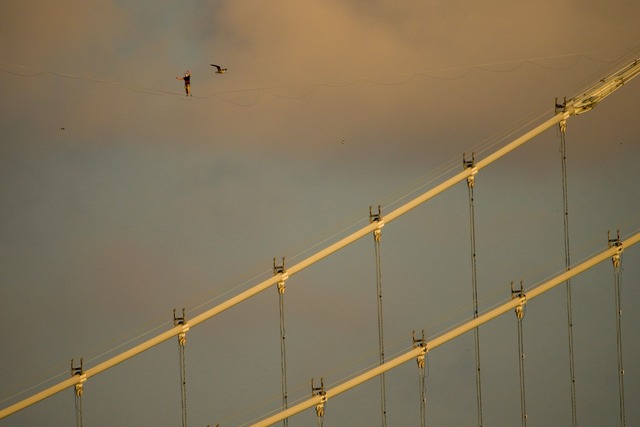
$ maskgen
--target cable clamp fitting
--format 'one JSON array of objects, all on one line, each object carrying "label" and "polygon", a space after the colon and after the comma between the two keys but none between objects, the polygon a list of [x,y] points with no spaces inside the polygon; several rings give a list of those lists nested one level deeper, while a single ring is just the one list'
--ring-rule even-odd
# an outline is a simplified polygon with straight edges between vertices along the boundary
[{"label": "cable clamp fitting", "polygon": [[471,171],[467,179],[467,183],[469,188],[473,188],[475,183],[475,176],[478,172],[478,168],[475,165],[475,153],[472,153],[471,161],[466,159],[466,153],[463,153],[463,169]]},{"label": "cable clamp fitting", "polygon": [[369,211],[369,216],[370,224],[375,222],[377,224],[377,228],[373,232],[375,241],[380,241],[381,237],[381,229],[384,227],[385,223],[381,213],[381,207],[382,206],[378,205],[378,212],[374,213],[372,210],[372,206],[370,206]]},{"label": "cable clamp fitting", "polygon": [[174,326],[182,326],[182,331],[178,335],[179,346],[184,346],[186,343],[186,332],[188,332],[190,328],[186,320],[185,312],[185,308],[183,308],[181,317],[176,317],[176,309],[173,310],[173,316]]},{"label": "cable clamp fitting", "polygon": [[416,361],[418,365],[421,369],[425,367],[425,357],[428,351],[427,347],[427,343],[425,339],[424,330],[422,330],[422,338],[416,338],[415,330],[412,332],[413,336],[413,349],[420,347],[422,349],[422,353],[417,357]]},{"label": "cable clamp fitting", "polygon": [[520,289],[514,289],[514,284],[515,283],[511,282],[511,291],[512,299],[520,298],[519,305],[515,309],[516,318],[519,320],[523,319],[525,314],[525,307],[527,302],[527,298],[524,292],[523,283],[524,282],[520,281]]},{"label": "cable clamp fitting", "polygon": [[285,259],[283,256],[281,265],[276,265],[276,258],[273,258],[273,274],[276,275],[280,274],[281,276],[280,281],[277,282],[277,288],[279,295],[284,295],[286,287],[285,282],[289,277],[286,271],[285,266]]},{"label": "cable clamp fitting", "polygon": [[82,397],[83,391],[83,383],[86,382],[87,378],[86,374],[84,373],[83,364],[83,360],[81,357],[79,366],[74,366],[74,359],[71,359],[71,375],[72,377],[76,376],[78,381],[75,385],[74,389],[76,397]]},{"label": "cable clamp fitting", "polygon": [[620,268],[621,259],[621,255],[624,249],[622,243],[620,239],[620,232],[621,231],[617,230],[617,237],[613,239],[610,238],[610,232],[608,231],[608,248],[616,247],[616,253],[612,257],[613,266],[616,268]]},{"label": "cable clamp fitting", "polygon": [[326,395],[326,391],[325,391],[323,382],[323,378],[320,379],[321,383],[319,387],[314,387],[314,380],[312,377],[311,381],[312,397],[320,396],[320,401],[315,408],[317,416],[321,419],[324,415],[324,406],[328,399]]}]

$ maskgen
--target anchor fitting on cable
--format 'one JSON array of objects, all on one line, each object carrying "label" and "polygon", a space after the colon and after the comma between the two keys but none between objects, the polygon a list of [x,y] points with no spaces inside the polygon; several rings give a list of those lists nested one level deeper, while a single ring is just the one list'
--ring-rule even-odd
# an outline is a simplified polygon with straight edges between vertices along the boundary
[{"label": "anchor fitting on cable", "polygon": [[612,257],[612,261],[615,268],[619,268],[621,260],[621,255],[624,249],[622,243],[620,239],[620,232],[618,228],[617,233],[617,238],[611,239],[610,235],[610,231],[608,231],[608,248],[616,247],[616,253]]},{"label": "anchor fitting on cable", "polygon": [[177,318],[176,313],[176,309],[173,309],[173,318],[174,326],[182,325],[182,332],[178,336],[179,345],[183,347],[186,343],[186,333],[189,329],[189,325],[186,321],[185,312],[185,308],[182,308],[182,316]]},{"label": "anchor fitting on cable", "polygon": [[78,397],[82,397],[83,391],[83,383],[86,382],[87,378],[83,368],[83,358],[80,358],[80,366],[74,366],[74,359],[71,359],[70,370],[72,377],[76,376],[79,378],[79,382],[75,386],[75,395]]},{"label": "anchor fitting on cable", "polygon": [[478,170],[475,164],[475,154],[473,151],[472,155],[471,160],[466,160],[466,153],[463,153],[463,169],[472,171],[471,173],[467,178],[467,183],[469,188],[473,188],[475,183],[475,175],[477,174]]},{"label": "anchor fitting on cable", "polygon": [[512,299],[519,298],[520,302],[518,306],[516,306],[515,311],[516,316],[518,320],[523,319],[525,314],[525,308],[527,300],[526,294],[524,292],[523,283],[524,282],[520,281],[520,289],[514,289],[514,284],[512,280],[511,285],[511,293]]},{"label": "anchor fitting on cable", "polygon": [[285,287],[286,289],[285,281],[289,278],[285,268],[285,257],[282,257],[282,265],[276,265],[276,259],[274,256],[273,261],[273,275],[281,274],[281,280],[277,284],[277,289],[279,294],[282,295],[285,293]]},{"label": "anchor fitting on cable", "polygon": [[320,379],[320,386],[315,388],[314,384],[314,380],[312,377],[311,382],[311,393],[312,397],[320,396],[320,401],[315,408],[317,416],[320,418],[324,416],[324,406],[328,399],[326,395],[326,392],[324,387],[323,378]]},{"label": "anchor fitting on cable", "polygon": [[425,368],[425,357],[428,351],[427,346],[427,342],[426,342],[424,330],[422,330],[422,337],[416,339],[415,330],[411,332],[413,336],[412,340],[414,349],[419,347],[422,349],[422,353],[418,356],[416,360],[419,368]]},{"label": "anchor fitting on cable", "polygon": [[369,217],[370,223],[377,223],[377,227],[374,231],[374,237],[375,241],[380,241],[381,235],[381,230],[384,225],[384,221],[381,214],[381,207],[382,206],[378,205],[378,212],[374,213],[372,210],[372,206],[369,207]]}]

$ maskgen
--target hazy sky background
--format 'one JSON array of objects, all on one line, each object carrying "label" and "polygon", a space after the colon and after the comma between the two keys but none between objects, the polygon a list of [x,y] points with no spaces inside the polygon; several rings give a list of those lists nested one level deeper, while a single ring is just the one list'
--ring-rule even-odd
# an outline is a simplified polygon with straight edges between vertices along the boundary
[{"label": "hazy sky background", "polygon": [[[476,151],[478,160],[553,114],[554,99],[572,96],[640,56],[640,4],[636,1],[279,1],[36,1],[0,2],[0,130],[0,319],[3,341],[0,351],[0,408],[69,376],[69,360],[84,357],[86,369],[172,326],[172,309],[185,307],[190,318],[271,275],[272,259],[286,257],[289,266],[368,222],[369,206],[381,205],[386,213],[461,169],[462,153]],[[560,138],[554,128],[477,174],[475,197],[478,279],[481,311],[508,299],[511,280],[532,286],[564,269]],[[468,195],[462,183],[384,227],[381,245],[386,358],[411,347],[411,331],[424,329],[430,338],[472,316]],[[328,387],[378,362],[374,241],[368,237],[287,280],[286,306],[289,403],[310,396],[310,379],[324,377]],[[273,288],[189,331],[186,352],[189,426],[236,426],[264,416],[280,406],[280,357],[277,291]],[[567,136],[571,256],[575,263],[607,247],[607,229],[627,237],[640,229],[640,192],[638,185],[640,80],[633,80],[589,113],[569,119]],[[613,271],[608,261],[573,280],[578,424],[582,426],[616,425],[619,421]],[[84,426],[150,426],[181,425],[178,341],[173,339],[85,383]],[[529,303],[524,321],[528,426],[571,425],[565,289],[561,287]],[[427,424],[439,426],[476,425],[476,410],[473,338],[469,333],[429,354]],[[520,424],[516,317],[508,314],[481,328],[484,422],[492,427]],[[629,248],[623,255],[623,318],[627,425],[640,425],[640,371],[632,361],[640,359],[639,248]],[[379,382],[375,380],[327,402],[326,426],[379,425]],[[388,426],[419,425],[418,373],[414,362],[387,373]],[[0,421],[0,426],[74,425],[73,391],[68,390]],[[192,73],[192,98],[185,98],[182,82],[174,79],[188,68]],[[316,425],[314,410],[292,417],[290,426]],[[210,62],[230,68],[226,75],[214,75]]]}]

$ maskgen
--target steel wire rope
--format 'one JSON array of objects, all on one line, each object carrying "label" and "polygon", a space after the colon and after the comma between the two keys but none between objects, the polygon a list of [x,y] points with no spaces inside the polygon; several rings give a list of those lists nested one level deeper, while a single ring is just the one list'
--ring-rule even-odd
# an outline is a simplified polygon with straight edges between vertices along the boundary
[{"label": "steel wire rope", "polygon": [[[281,366],[281,378],[282,400],[282,407],[284,411],[288,408],[287,375],[286,348],[285,337],[286,339],[284,304],[284,281],[282,290],[278,288],[279,306],[280,334]],[[288,418],[283,419],[283,426],[288,426]]]},{"label": "steel wire rope", "polygon": [[[563,209],[564,252],[565,256],[565,267],[567,271],[571,269],[570,244],[568,194],[567,167],[566,123],[564,121],[559,123],[560,139],[561,169],[562,181]],[[572,422],[573,427],[577,427],[577,401],[576,388],[575,365],[574,343],[573,322],[573,314],[572,293],[571,278],[565,282],[566,294],[567,328],[568,334],[569,367]]]},{"label": "steel wire rope", "polygon": [[[379,348],[379,364],[383,365],[385,361],[384,330],[383,309],[382,278],[381,265],[381,231],[379,227],[373,232],[375,253],[376,285],[377,315],[378,336]],[[380,391],[381,425],[384,427],[387,425],[386,395],[386,378],[384,373],[380,375]],[[380,209],[376,217],[372,217],[370,211],[370,221],[374,222],[382,220]]]},{"label": "steel wire rope", "polygon": [[424,353],[418,356],[416,360],[418,369],[419,402],[420,412],[419,410],[420,426],[422,427],[426,427],[426,405],[427,401],[426,392],[426,372],[428,361],[428,353],[426,348],[427,344],[424,333],[422,329],[422,338],[416,338],[414,330],[412,333],[412,346],[414,349],[420,347],[424,348]]},{"label": "steel wire rope", "polygon": [[526,427],[527,423],[526,395],[525,376],[525,358],[524,347],[523,324],[523,318],[519,316],[517,320],[518,338],[519,364],[520,388],[520,394],[521,416],[522,426]]},{"label": "steel wire rope", "polygon": [[180,375],[181,391],[181,396],[182,418],[182,426],[187,427],[188,424],[187,419],[187,408],[186,385],[186,371],[185,348],[185,344],[180,341],[179,346]]},{"label": "steel wire rope", "polygon": [[621,427],[626,426],[625,396],[624,387],[624,375],[623,352],[622,321],[622,306],[621,283],[621,266],[623,253],[619,253],[617,259],[614,257],[613,261],[614,275],[614,291],[616,314],[616,338],[617,350],[618,386],[619,412]]},{"label": "steel wire rope", "polygon": [[427,355],[424,355],[425,359],[424,364],[418,363],[418,378],[420,398],[420,422],[421,427],[426,427],[426,367],[425,367]]},{"label": "steel wire rope", "polygon": [[182,316],[176,316],[176,309],[173,310],[173,323],[174,327],[182,326],[182,330],[177,337],[179,352],[180,377],[181,397],[181,405],[182,427],[187,427],[188,423],[187,412],[187,399],[186,376],[186,365],[185,350],[187,337],[185,336],[188,329],[188,324],[185,313],[186,311],[184,307],[182,310]]},{"label": "steel wire rope", "polygon": [[75,409],[76,423],[76,427],[82,427],[83,423],[82,400],[82,389],[78,390],[79,389],[75,389],[74,391],[73,389],[74,395]]},{"label": "steel wire rope", "polygon": [[[473,175],[467,179],[469,210],[470,242],[471,248],[471,273],[473,308],[473,317],[475,320],[478,316],[478,298],[477,275],[476,241],[475,224],[475,210],[474,195],[475,179]],[[482,393],[480,351],[480,342],[479,327],[475,327],[474,332],[475,356],[476,382],[477,416],[478,427],[482,427],[483,423],[482,400]],[[468,166],[473,167],[474,159]]]}]

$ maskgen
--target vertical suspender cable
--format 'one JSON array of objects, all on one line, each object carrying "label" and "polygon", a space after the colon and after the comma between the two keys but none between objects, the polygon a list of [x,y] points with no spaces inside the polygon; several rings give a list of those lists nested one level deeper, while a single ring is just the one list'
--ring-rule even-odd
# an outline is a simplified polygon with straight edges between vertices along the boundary
[{"label": "vertical suspender cable", "polygon": [[187,412],[186,389],[186,362],[185,357],[186,335],[186,331],[188,330],[188,326],[186,322],[185,310],[183,307],[182,312],[182,317],[176,317],[176,310],[173,311],[174,322],[174,326],[182,325],[183,331],[178,334],[179,352],[180,375],[181,391],[182,424],[183,427],[187,427]]},{"label": "vertical suspender cable", "polygon": [[[285,333],[284,301],[284,293],[279,293],[280,322],[280,331],[281,353],[281,369],[282,377],[281,382],[282,386],[282,406],[283,410],[286,410],[288,406],[287,387],[287,371],[286,356]],[[283,419],[283,425],[284,427],[288,426],[288,418]]]},{"label": "vertical suspender cable", "polygon": [[522,427],[526,427],[527,423],[526,398],[525,375],[525,369],[524,364],[525,360],[523,328],[523,321],[525,313],[526,297],[524,291],[522,281],[520,284],[520,290],[514,290],[512,281],[511,286],[512,299],[520,299],[520,304],[515,308],[515,312],[517,320],[518,340],[519,362],[520,386],[521,419],[522,423]]},{"label": "vertical suspender cable", "polygon": [[525,378],[524,365],[525,354],[524,354],[523,331],[523,321],[522,317],[517,319],[518,331],[519,362],[520,376],[520,386],[521,408],[521,412],[522,426],[526,427],[527,423],[526,400]]},{"label": "vertical suspender cable", "polygon": [[82,427],[82,398],[81,394],[78,394],[76,390],[75,394],[75,398],[76,420],[76,427]]},{"label": "vertical suspender cable", "polygon": [[[281,279],[277,284],[277,289],[279,297],[280,336],[281,362],[281,380],[282,402],[282,409],[285,410],[288,408],[287,375],[286,348],[286,344],[285,340],[286,336],[285,323],[285,317],[284,296],[286,287],[285,282],[287,277],[285,269],[285,259],[283,257],[281,266],[276,266],[276,262],[274,257],[273,270],[273,275],[282,274]],[[288,427],[288,418],[284,418],[283,423],[284,427]]]},{"label": "vertical suspender cable", "polygon": [[621,280],[621,270],[620,266],[622,257],[622,246],[618,232],[618,237],[614,240],[609,239],[609,246],[616,246],[619,250],[612,258],[614,269],[614,282],[616,313],[616,326],[617,346],[618,368],[619,401],[620,421],[620,425],[623,427],[626,425],[626,420],[624,394],[624,370],[623,359],[622,336],[622,324],[621,319],[622,315]]},{"label": "vertical suspender cable", "polygon": [[427,343],[425,337],[424,330],[422,330],[422,338],[416,339],[415,335],[415,331],[413,331],[413,347],[414,349],[419,347],[424,349],[424,353],[419,355],[416,360],[418,367],[419,386],[420,394],[420,427],[426,427],[426,369],[427,371],[426,362],[426,349]]},{"label": "vertical suspender cable", "polygon": [[615,268],[615,288],[616,310],[617,353],[618,357],[618,369],[620,412],[621,427],[625,427],[626,423],[625,407],[624,394],[624,371],[623,360],[622,337],[622,328],[621,317],[622,313],[621,304],[621,270],[618,264]]},{"label": "vertical suspender cable", "polygon": [[[476,259],[476,250],[475,217],[474,198],[475,172],[467,178],[469,200],[470,222],[471,250],[472,293],[473,297],[473,303],[474,309],[473,318],[476,319],[479,313],[478,304],[477,278]],[[476,378],[477,415],[478,427],[482,427],[483,423],[482,404],[481,370],[480,365],[480,345],[479,328],[474,328],[475,352]],[[468,162],[463,155],[463,167],[471,169],[475,168],[474,156],[472,154],[472,160]]]},{"label": "vertical suspender cable", "polygon": [[[378,214],[372,214],[370,206],[370,222],[379,222],[379,227],[373,232],[375,249],[376,267],[377,301],[378,323],[379,347],[379,362],[381,366],[385,361],[384,348],[383,317],[382,292],[381,259],[380,247],[381,233],[381,228],[384,224],[381,220],[381,215],[380,206],[378,206]],[[380,376],[381,398],[381,423],[382,427],[386,427],[386,417],[387,413],[386,408],[386,391],[385,376],[384,373]]]},{"label": "vertical suspender cable", "polygon": [[185,344],[182,340],[179,345],[180,363],[181,366],[180,371],[181,391],[182,401],[182,423],[183,427],[187,427],[187,417],[186,394],[186,374],[185,351]]},{"label": "vertical suspender cable", "polygon": [[[577,427],[577,410],[576,395],[575,372],[574,342],[573,333],[572,292],[571,281],[569,278],[566,282],[567,318],[568,326],[569,364],[572,416],[572,426]],[[566,120],[559,122],[561,141],[562,177],[563,199],[564,235],[565,261],[565,267],[567,271],[570,269],[571,263],[570,253],[569,230],[568,195],[566,155]]]},{"label": "vertical suspender cable", "polygon": [[82,406],[83,384],[86,379],[84,372],[83,365],[83,359],[81,358],[79,367],[74,367],[74,359],[71,360],[71,377],[76,376],[80,378],[80,383],[75,384],[74,391],[75,409],[76,417],[76,427],[82,427],[83,422],[82,417],[83,419]]},{"label": "vertical suspender cable", "polygon": [[420,415],[421,427],[426,427],[426,360],[423,358],[422,362],[418,362],[419,370],[419,377],[420,399]]}]

